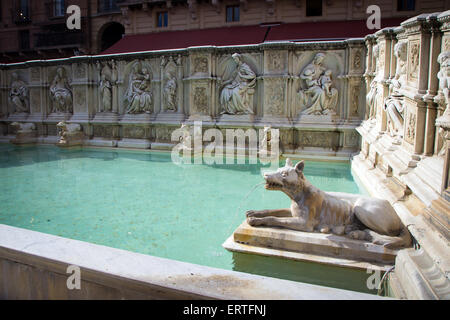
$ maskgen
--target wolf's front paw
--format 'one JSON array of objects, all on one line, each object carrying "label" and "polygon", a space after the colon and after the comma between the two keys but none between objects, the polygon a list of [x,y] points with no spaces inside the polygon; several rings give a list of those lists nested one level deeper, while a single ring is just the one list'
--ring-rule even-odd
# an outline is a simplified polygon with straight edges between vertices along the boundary
[{"label": "wolf's front paw", "polygon": [[247,223],[251,226],[257,226],[261,225],[261,219],[253,217],[249,217],[248,219],[247,217]]},{"label": "wolf's front paw", "polygon": [[261,211],[253,210],[249,210],[247,211],[246,212],[246,217],[257,217],[260,212]]}]

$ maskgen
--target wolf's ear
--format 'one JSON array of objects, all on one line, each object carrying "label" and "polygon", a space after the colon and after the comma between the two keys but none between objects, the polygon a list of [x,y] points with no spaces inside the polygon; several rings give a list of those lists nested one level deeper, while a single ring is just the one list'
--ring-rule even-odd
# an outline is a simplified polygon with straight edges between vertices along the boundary
[{"label": "wolf's ear", "polygon": [[295,165],[295,170],[298,172],[302,172],[304,168],[304,162],[303,160],[299,162]]},{"label": "wolf's ear", "polygon": [[290,167],[294,166],[293,165],[292,162],[290,158],[287,158],[286,161],[285,166]]}]

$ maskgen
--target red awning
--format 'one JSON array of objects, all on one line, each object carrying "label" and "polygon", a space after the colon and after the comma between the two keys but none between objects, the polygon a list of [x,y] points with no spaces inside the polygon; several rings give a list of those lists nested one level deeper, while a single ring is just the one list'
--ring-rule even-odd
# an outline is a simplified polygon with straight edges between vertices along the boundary
[{"label": "red awning", "polygon": [[214,45],[217,46],[242,45],[247,44],[258,44],[263,42],[267,28],[258,26],[245,26],[241,27],[233,27],[206,29],[160,32],[147,34],[133,35],[125,35],[122,39],[101,54],[109,54],[158,50],[177,49],[194,46]]},{"label": "red awning", "polygon": [[[126,35],[118,42],[101,54],[111,54],[146,51],[176,49],[185,48],[193,46],[202,46],[207,45],[222,46],[256,44],[266,41],[280,41],[284,40],[293,41],[304,41],[323,40],[344,39],[358,37],[363,37],[376,31],[368,29],[366,25],[366,20],[351,20],[347,21],[337,21],[315,22],[296,23],[282,24],[274,26],[258,26],[260,25],[190,30],[170,31],[136,35]],[[405,20],[404,18],[393,18],[389,19],[382,19],[381,23],[381,27],[399,26],[401,22]]]}]

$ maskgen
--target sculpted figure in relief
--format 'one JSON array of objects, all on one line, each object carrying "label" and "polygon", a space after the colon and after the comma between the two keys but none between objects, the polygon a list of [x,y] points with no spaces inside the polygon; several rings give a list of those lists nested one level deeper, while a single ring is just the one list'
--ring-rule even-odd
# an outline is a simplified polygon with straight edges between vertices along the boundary
[{"label": "sculpted figure in relief", "polygon": [[99,84],[99,88],[101,97],[101,102],[99,106],[99,112],[110,111],[112,110],[112,87],[111,82],[108,78],[107,73],[107,66],[105,66],[102,70]]},{"label": "sculpted figure in relief", "polygon": [[299,95],[301,104],[306,106],[306,110],[303,111],[304,114],[319,115],[334,114],[336,111],[336,107],[338,99],[338,92],[336,88],[332,88],[332,71],[323,67],[323,61],[325,58],[325,53],[317,53],[312,62],[305,67],[300,75],[300,78],[305,81],[306,89],[300,89],[298,93]]},{"label": "sculpted figure in relief", "polygon": [[442,52],[438,57],[438,61],[440,65],[440,70],[437,75],[439,82],[439,94],[435,98],[435,102],[444,107],[445,109],[444,114],[450,117],[450,111],[449,107],[450,101],[450,51]]},{"label": "sculpted figure in relief", "polygon": [[[378,93],[376,77],[375,77],[370,84],[370,89],[366,96],[366,103],[368,110],[368,119],[374,119],[376,115],[376,107],[377,95]],[[373,56],[375,60],[375,72],[376,74],[379,69],[379,48],[376,44],[373,48]]]},{"label": "sculpted figure in relief", "polygon": [[129,81],[128,88],[125,95],[125,99],[128,106],[126,112],[134,114],[139,113],[152,113],[152,106],[151,77],[150,73],[148,68],[144,66],[140,69],[140,64],[135,62],[129,76]]},{"label": "sculpted figure in relief", "polygon": [[164,96],[166,103],[166,110],[171,111],[175,111],[177,110],[176,101],[177,88],[177,84],[175,76],[170,72],[166,72],[166,78],[167,80],[164,87]]},{"label": "sculpted figure in relief", "polygon": [[395,76],[389,82],[391,94],[386,100],[384,104],[384,110],[386,111],[388,122],[388,129],[391,136],[396,136],[403,137],[404,118],[403,113],[404,106],[403,95],[399,91],[406,78],[407,56],[407,42],[401,41],[394,46],[394,54],[397,59],[397,64]]},{"label": "sculpted figure in relief", "polygon": [[446,154],[447,144],[450,139],[450,75],[450,51],[446,51],[441,53],[438,57],[438,61],[440,64],[440,70],[438,74],[439,84],[439,91],[438,95],[434,99],[434,101],[445,108],[444,113],[440,117],[436,119],[436,126],[439,127],[439,133],[442,138],[444,142],[440,151],[439,152],[440,157]]},{"label": "sculpted figure in relief", "polygon": [[65,72],[63,68],[59,67],[56,72],[55,76],[50,87],[50,92],[53,103],[53,107],[52,112],[67,112],[71,113],[73,108],[72,101],[72,93],[67,77],[65,76]]},{"label": "sculpted figure in relief", "polygon": [[21,80],[20,80],[18,75],[15,71],[12,75],[11,90],[10,88],[9,97],[10,101],[14,108],[14,113],[23,113],[21,112],[29,113],[29,104],[28,89],[25,83]]},{"label": "sculpted figure in relief", "polygon": [[222,83],[223,88],[220,95],[220,104],[222,108],[221,114],[253,114],[252,106],[250,106],[251,96],[253,95],[256,82],[256,73],[250,68],[248,64],[244,63],[241,54],[236,53],[231,56],[237,65],[237,67],[234,71],[230,79]]}]

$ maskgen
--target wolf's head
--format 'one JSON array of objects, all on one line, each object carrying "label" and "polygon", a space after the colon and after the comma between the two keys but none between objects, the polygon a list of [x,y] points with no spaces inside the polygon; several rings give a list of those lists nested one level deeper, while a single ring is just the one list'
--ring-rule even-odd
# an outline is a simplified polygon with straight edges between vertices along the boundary
[{"label": "wolf's head", "polygon": [[304,166],[304,162],[303,160],[299,162],[294,166],[289,158],[288,158],[284,167],[280,168],[274,172],[269,172],[264,174],[264,178],[266,181],[265,189],[270,190],[280,190],[284,192],[292,198],[295,198],[298,194],[302,193],[305,185],[306,180],[303,173]]}]

